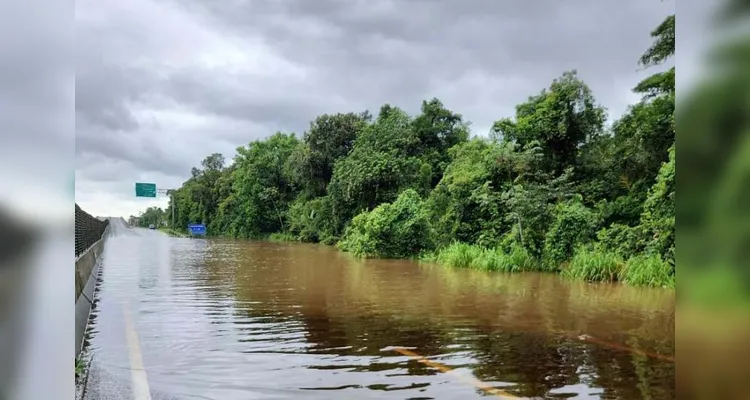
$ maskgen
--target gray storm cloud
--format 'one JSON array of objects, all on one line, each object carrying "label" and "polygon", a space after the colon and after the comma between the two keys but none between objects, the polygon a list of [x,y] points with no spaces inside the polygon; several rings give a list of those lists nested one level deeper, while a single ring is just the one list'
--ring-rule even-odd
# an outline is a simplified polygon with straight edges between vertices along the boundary
[{"label": "gray storm cloud", "polygon": [[[629,89],[650,71],[640,71],[636,60],[651,43],[650,32],[667,14],[674,12],[674,2],[653,0],[588,2],[412,1],[291,1],[213,2],[205,1],[157,2],[145,0],[122,2],[89,0],[77,2],[76,161],[80,205],[95,213],[135,213],[147,205],[133,200],[133,182],[137,179],[159,179],[162,186],[177,186],[189,176],[191,168],[212,152],[222,152],[230,160],[236,147],[279,131],[303,133],[310,120],[321,113],[376,110],[386,101],[416,113],[421,101],[435,96],[472,122],[475,134],[484,134],[495,120],[512,115],[514,106],[545,87],[565,70],[576,69],[615,119],[637,98]],[[111,161],[119,168],[106,168]]]}]

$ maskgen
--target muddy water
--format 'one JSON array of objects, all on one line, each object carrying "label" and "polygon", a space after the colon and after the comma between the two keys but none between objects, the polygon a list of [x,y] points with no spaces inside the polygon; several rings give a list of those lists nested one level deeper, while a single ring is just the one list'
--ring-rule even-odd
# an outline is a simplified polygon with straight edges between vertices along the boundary
[{"label": "muddy water", "polygon": [[155,398],[201,399],[308,398],[468,399],[489,397],[663,399],[674,398],[674,293],[662,290],[570,282],[553,275],[527,274],[510,275],[448,269],[409,261],[376,260],[358,261],[328,246],[171,238],[156,234],[145,239],[131,238],[106,256],[92,345],[107,373],[125,378],[127,361],[125,346],[115,344],[122,326],[119,303],[128,302],[138,334],[144,367]]}]

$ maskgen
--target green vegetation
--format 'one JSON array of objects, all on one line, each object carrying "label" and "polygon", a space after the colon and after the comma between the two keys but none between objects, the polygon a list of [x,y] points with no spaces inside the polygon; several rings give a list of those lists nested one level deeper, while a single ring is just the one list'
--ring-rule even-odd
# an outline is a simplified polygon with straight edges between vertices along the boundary
[{"label": "green vegetation", "polygon": [[461,268],[472,268],[487,271],[518,272],[538,270],[537,265],[526,249],[514,243],[510,251],[506,253],[501,247],[491,248],[486,248],[459,242],[455,242],[445,248],[441,249],[433,259],[438,263],[445,266]]},{"label": "green vegetation", "polygon": [[672,266],[668,263],[663,261],[658,255],[652,255],[650,256],[637,256],[628,260],[626,265],[619,273],[619,277],[620,281],[630,284],[639,285],[674,287],[675,283],[675,277],[672,270]]},{"label": "green vegetation", "polygon": [[620,274],[624,266],[621,258],[616,253],[600,251],[583,247],[578,250],[570,262],[567,268],[563,269],[563,275],[571,278],[589,281],[602,281],[613,282],[618,280]]},{"label": "green vegetation", "polygon": [[277,242],[284,242],[297,241],[297,238],[293,235],[288,233],[280,232],[274,232],[267,237],[267,240]]},{"label": "green vegetation", "polygon": [[151,206],[153,207],[148,207],[145,211],[141,212],[139,216],[130,216],[128,223],[132,226],[144,227],[145,228],[150,226],[148,225],[153,225],[156,227],[162,227],[168,220],[168,215],[164,210],[159,207]]},{"label": "green vegetation", "polygon": [[583,247],[577,251],[567,267],[563,271],[563,275],[575,279],[590,281],[596,281],[613,282],[618,281],[634,285],[658,286],[668,288],[675,288],[675,278],[672,265],[657,255],[637,255],[625,260],[617,253],[589,247]]},{"label": "green vegetation", "polygon": [[434,248],[429,216],[418,193],[411,189],[407,189],[399,195],[395,202],[381,204],[371,211],[365,211],[354,217],[347,229],[342,240],[339,244],[340,248],[361,257],[400,258],[409,258],[426,250]]},{"label": "green vegetation", "polygon": [[82,376],[84,372],[85,364],[83,360],[79,358],[75,358],[75,377],[78,378]]},{"label": "green vegetation", "polygon": [[[498,119],[488,137],[469,137],[469,123],[435,99],[424,101],[416,117],[390,104],[383,105],[375,117],[368,112],[328,114],[317,117],[302,136],[281,132],[238,148],[233,164],[226,166],[222,154],[210,154],[174,194],[174,203],[163,213],[171,217],[174,208],[176,227],[204,221],[210,235],[334,244],[359,257],[431,258],[444,265],[493,271],[550,271],[577,279],[613,281],[671,287],[674,277],[675,172],[674,68],[648,77],[633,89],[643,97],[618,120],[607,127],[605,109],[597,103],[592,92],[574,71],[565,72],[549,86],[516,107],[515,117]],[[639,62],[644,66],[661,64],[674,54],[674,15],[652,32],[655,42]]]}]

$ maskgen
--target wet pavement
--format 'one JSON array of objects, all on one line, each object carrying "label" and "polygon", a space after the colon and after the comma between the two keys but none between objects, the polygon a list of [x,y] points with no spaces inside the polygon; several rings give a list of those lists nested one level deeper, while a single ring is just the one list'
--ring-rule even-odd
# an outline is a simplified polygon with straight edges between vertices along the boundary
[{"label": "wet pavement", "polygon": [[358,260],[327,246],[170,237],[158,231],[126,227],[121,221],[113,223],[106,247],[87,341],[92,360],[85,399],[213,399],[217,400],[303,398],[336,399],[417,399],[524,398],[574,398],[674,399],[674,293],[665,290],[570,282],[553,275],[525,274],[509,275],[449,269],[407,261]]}]

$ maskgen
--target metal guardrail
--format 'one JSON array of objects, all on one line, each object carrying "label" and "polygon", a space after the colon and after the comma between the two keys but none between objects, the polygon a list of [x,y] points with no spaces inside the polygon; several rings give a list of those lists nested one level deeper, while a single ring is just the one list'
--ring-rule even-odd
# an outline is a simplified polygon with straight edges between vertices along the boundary
[{"label": "metal guardrail", "polygon": [[75,253],[77,257],[102,238],[104,232],[109,223],[109,219],[103,221],[85,212],[75,203]]}]

